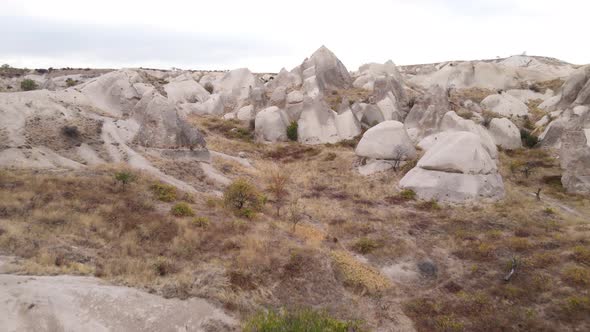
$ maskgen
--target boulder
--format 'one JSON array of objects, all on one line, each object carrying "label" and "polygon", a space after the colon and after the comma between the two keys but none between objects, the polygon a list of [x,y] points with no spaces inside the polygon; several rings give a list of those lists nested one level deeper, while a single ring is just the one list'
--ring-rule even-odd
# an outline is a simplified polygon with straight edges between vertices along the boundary
[{"label": "boulder", "polygon": [[166,92],[168,99],[174,103],[190,103],[205,102],[209,97],[209,93],[201,85],[191,78],[188,78],[183,80],[176,80],[167,84],[163,87]]},{"label": "boulder", "polygon": [[352,139],[358,136],[361,132],[361,124],[355,116],[350,108],[348,108],[335,116],[335,122],[338,133],[340,139],[345,140]]},{"label": "boulder", "polygon": [[136,71],[125,69],[107,73],[85,83],[79,87],[80,92],[85,95],[88,100],[97,108],[113,116],[121,116],[128,113],[135,105],[140,100],[141,96],[134,87],[133,84],[142,82],[142,78]]},{"label": "boulder", "polygon": [[388,159],[392,160],[397,159],[406,160],[415,158],[417,153],[402,123],[397,121],[389,120],[391,121],[385,121],[371,128],[365,132],[355,150],[355,152],[358,156],[377,159]]},{"label": "boulder", "polygon": [[213,94],[205,102],[198,104],[192,104],[187,106],[190,112],[201,115],[215,115],[219,116],[223,115],[225,109],[222,97],[218,94]]},{"label": "boulder", "polygon": [[428,149],[415,168],[408,172],[400,182],[400,187],[414,190],[421,199],[435,199],[440,201],[461,202],[485,199],[495,200],[504,196],[504,188],[501,176],[498,174],[496,164],[482,144],[479,136],[470,132],[451,132]]},{"label": "boulder", "polygon": [[248,105],[239,109],[236,114],[237,119],[243,121],[249,121],[255,118],[255,114],[253,105]]},{"label": "boulder", "polygon": [[444,115],[442,120],[440,124],[440,131],[467,131],[475,134],[479,136],[483,145],[494,160],[498,155],[496,145],[494,140],[485,127],[477,124],[471,120],[461,118],[453,111],[449,111]]},{"label": "boulder", "polygon": [[303,80],[304,89],[310,97],[314,97],[327,91],[350,88],[352,85],[352,79],[348,71],[342,62],[326,47],[322,46],[318,50],[314,52],[310,58],[305,60],[295,71],[301,73]]},{"label": "boulder", "polygon": [[221,78],[216,86],[227,101],[238,105],[242,102],[250,97],[251,91],[253,89],[262,86],[261,82],[246,68],[240,68],[228,72]]},{"label": "boulder", "polygon": [[402,77],[393,61],[390,60],[383,64],[376,63],[372,63],[366,64],[361,66],[358,71],[359,75],[353,82],[353,86],[357,88],[361,88],[366,90],[373,91],[375,81],[380,77],[391,77],[398,82],[402,82]]},{"label": "boulder", "polygon": [[439,131],[440,124],[445,114],[451,110],[451,107],[448,98],[447,91],[440,87],[434,86],[428,90],[425,94],[419,97],[410,111],[405,120],[405,124],[410,137],[414,142],[418,142],[423,138]]},{"label": "boulder", "polygon": [[286,141],[287,139],[286,130],[289,123],[288,115],[282,110],[275,106],[271,106],[258,113],[255,118],[255,135],[260,140],[271,142]]},{"label": "boulder", "polygon": [[560,153],[560,161],[563,172],[561,181],[566,191],[571,193],[586,194],[590,194],[590,112],[586,112],[579,116],[573,116],[574,119],[563,135]]},{"label": "boulder", "polygon": [[505,118],[495,118],[491,120],[489,128],[489,132],[493,138],[496,145],[501,147],[507,150],[512,150],[517,149],[522,147],[522,143],[519,128],[509,120]]},{"label": "boulder", "polygon": [[272,90],[282,86],[286,89],[290,89],[298,86],[302,84],[302,80],[300,76],[295,73],[289,72],[283,67],[280,72],[276,75],[274,79],[270,81],[266,84],[266,87]]},{"label": "boulder", "polygon": [[448,136],[429,149],[416,165],[419,167],[428,170],[438,171],[451,173],[474,174],[488,174],[498,171],[495,163],[481,143],[480,138],[475,134],[468,132],[456,132]]},{"label": "boulder", "polygon": [[280,86],[273,91],[270,100],[272,105],[280,107],[284,107],[286,102],[287,95],[286,92],[286,88],[282,86]]},{"label": "boulder", "polygon": [[483,108],[506,117],[523,116],[528,115],[528,108],[526,104],[522,101],[515,97],[507,93],[502,93],[500,94],[494,94],[487,97],[481,102]]},{"label": "boulder", "polygon": [[204,148],[205,144],[204,139],[198,130],[189,125],[178,113],[174,105],[171,101],[157,93],[150,94],[148,93],[142,97],[133,110],[133,118],[139,125],[139,129],[135,137],[135,141],[141,146],[157,148],[167,148],[190,147],[191,149],[197,147]]},{"label": "boulder", "polygon": [[323,102],[306,97],[298,123],[298,136],[299,142],[306,144],[316,144],[335,143],[341,140],[336,124],[336,115],[338,114],[326,106]]}]

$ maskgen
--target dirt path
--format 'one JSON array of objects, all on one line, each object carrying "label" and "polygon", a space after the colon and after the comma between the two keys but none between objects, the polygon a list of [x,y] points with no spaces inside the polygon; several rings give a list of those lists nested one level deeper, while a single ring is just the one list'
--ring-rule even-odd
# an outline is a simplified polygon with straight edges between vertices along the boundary
[{"label": "dirt path", "polygon": [[[110,285],[99,279],[88,277],[60,276],[41,277],[0,274],[0,330],[5,331],[149,331],[231,331],[236,322],[223,312],[204,300],[195,298],[187,300],[167,299],[131,288]],[[6,264],[8,258],[0,256],[0,273]]]}]

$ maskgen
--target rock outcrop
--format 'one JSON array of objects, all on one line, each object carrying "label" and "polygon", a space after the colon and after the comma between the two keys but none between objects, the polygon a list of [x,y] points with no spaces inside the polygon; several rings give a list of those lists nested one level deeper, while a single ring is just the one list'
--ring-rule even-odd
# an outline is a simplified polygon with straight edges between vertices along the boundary
[{"label": "rock outcrop", "polygon": [[495,118],[491,120],[489,128],[489,132],[493,138],[496,145],[504,149],[508,150],[512,150],[517,149],[522,147],[522,142],[520,134],[519,128],[509,120],[505,118]]},{"label": "rock outcrop", "polygon": [[528,115],[528,108],[523,101],[507,93],[503,93],[499,94],[494,94],[487,97],[481,102],[482,107],[485,109],[506,117],[513,117],[518,116],[520,117]]},{"label": "rock outcrop", "polygon": [[450,202],[460,202],[480,200],[495,200],[504,196],[504,189],[502,179],[497,170],[496,164],[482,144],[478,135],[468,132],[452,132],[430,148],[420,160],[415,168],[408,172],[400,182],[400,187],[414,190],[421,199],[432,199]]},{"label": "rock outcrop", "polygon": [[394,159],[403,160],[414,159],[417,155],[416,150],[411,141],[404,127],[403,123],[397,121],[390,120],[381,123],[371,128],[364,133],[355,150],[356,155],[363,157],[377,159],[387,159],[392,160]]}]

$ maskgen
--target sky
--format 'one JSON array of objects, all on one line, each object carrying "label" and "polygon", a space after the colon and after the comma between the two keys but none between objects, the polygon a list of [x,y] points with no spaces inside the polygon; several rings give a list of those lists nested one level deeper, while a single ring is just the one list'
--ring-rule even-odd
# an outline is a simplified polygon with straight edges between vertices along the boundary
[{"label": "sky", "polygon": [[257,72],[277,72],[283,67],[291,70],[323,44],[331,49],[351,71],[365,63],[392,60],[399,65],[429,63],[451,60],[490,59],[518,54],[551,56],[576,64],[590,64],[590,46],[587,41],[587,15],[590,11],[590,0],[373,0],[353,1],[299,0],[295,1],[265,0],[232,1],[228,0],[139,0],[101,0],[93,1],[71,0],[0,0],[0,64],[29,68],[66,67],[116,68],[129,67],[200,69],[231,69],[245,67]]}]

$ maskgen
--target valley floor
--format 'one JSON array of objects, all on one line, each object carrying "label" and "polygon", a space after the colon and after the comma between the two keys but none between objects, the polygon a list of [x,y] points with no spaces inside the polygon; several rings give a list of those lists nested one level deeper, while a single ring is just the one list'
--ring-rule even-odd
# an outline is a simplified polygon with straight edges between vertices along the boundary
[{"label": "valley floor", "polygon": [[[191,120],[206,131],[209,149],[234,156],[243,151],[252,165],[214,156],[212,165],[230,179],[245,178],[269,197],[263,211],[252,218],[238,217],[225,208],[214,183],[205,182],[209,189],[192,196],[162,185],[145,174],[134,172],[136,179],[125,186],[112,178],[121,168],[91,168],[73,172],[0,170],[0,253],[23,258],[9,270],[17,275],[0,275],[0,286],[23,293],[20,299],[8,294],[12,314],[25,310],[36,290],[54,291],[67,298],[80,283],[93,285],[80,296],[84,297],[98,287],[118,294],[120,288],[102,285],[97,279],[66,277],[28,277],[23,275],[70,275],[95,276],[119,285],[136,287],[167,298],[192,299],[182,302],[123,288],[138,297],[127,308],[147,309],[138,317],[166,317],[175,325],[187,310],[203,310],[191,319],[214,317],[226,322],[245,321],[264,308],[320,308],[337,319],[359,321],[363,330],[388,331],[581,331],[590,329],[590,198],[565,194],[559,182],[559,165],[549,152],[535,149],[500,153],[506,197],[499,202],[468,205],[449,205],[415,200],[410,193],[398,191],[397,184],[404,170],[363,177],[356,172],[353,144],[306,146],[293,143],[260,145],[224,127],[221,121],[198,117]],[[279,172],[289,175],[288,198],[277,217],[275,199],[267,191],[269,174]],[[536,168],[527,175],[518,170],[523,161],[535,161]],[[43,286],[53,280],[60,285],[68,279],[63,293]],[[300,210],[302,220],[294,225],[288,218],[292,209]],[[179,216],[177,203],[186,202],[190,209]],[[107,303],[123,299],[119,296],[100,298]],[[240,322],[216,329],[239,329]],[[163,169],[171,175],[191,170]],[[171,316],[166,313],[169,308],[181,308]],[[534,194],[541,187],[540,201]],[[224,310],[230,318],[208,303]],[[511,269],[516,271],[505,281]]]}]

